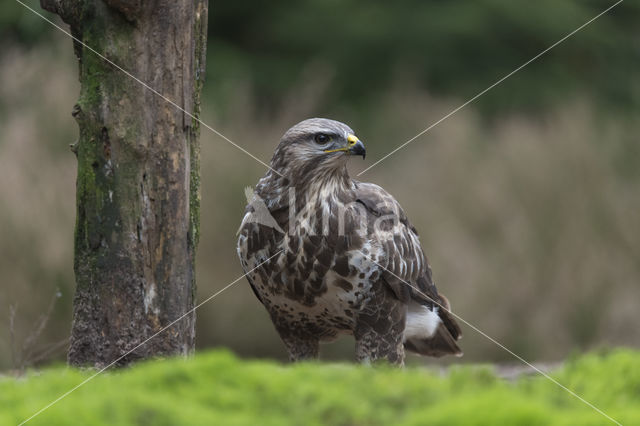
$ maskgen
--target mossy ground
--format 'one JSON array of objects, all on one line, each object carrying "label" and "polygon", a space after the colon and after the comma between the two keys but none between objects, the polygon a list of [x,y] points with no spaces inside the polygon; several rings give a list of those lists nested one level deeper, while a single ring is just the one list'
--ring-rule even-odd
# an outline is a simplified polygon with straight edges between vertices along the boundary
[{"label": "mossy ground", "polygon": [[[96,377],[32,420],[29,424],[54,425],[80,424],[85,425],[179,425],[217,424],[278,425],[288,424],[375,425],[403,424],[410,425],[596,425],[613,424],[603,416],[541,376],[523,376],[513,383],[497,378],[489,367],[475,366],[453,367],[444,375],[422,367],[399,370],[384,366],[369,367],[343,364],[306,363],[294,365],[283,365],[271,362],[240,360],[224,350],[201,353],[190,359],[175,359],[145,362],[128,369],[108,371]],[[593,353],[570,360],[552,376],[623,424],[640,424],[640,353],[625,349],[618,349],[605,353]],[[94,373],[60,366],[31,372],[22,378],[3,377],[0,382],[0,425],[17,424]]]}]

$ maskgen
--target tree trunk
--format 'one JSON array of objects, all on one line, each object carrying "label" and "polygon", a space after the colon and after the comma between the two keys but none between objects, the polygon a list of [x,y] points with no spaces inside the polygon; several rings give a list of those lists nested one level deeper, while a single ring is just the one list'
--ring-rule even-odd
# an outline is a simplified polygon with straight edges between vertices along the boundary
[{"label": "tree trunk", "polygon": [[[106,366],[194,307],[195,289],[194,260],[199,228],[199,126],[195,120],[79,43],[73,43],[80,67],[81,94],[73,112],[80,129],[79,141],[72,149],[77,155],[78,163],[74,269],[77,287],[74,302],[73,324],[68,359],[70,365]],[[205,64],[207,13],[207,0],[157,0],[149,3],[139,0],[41,0],[42,7],[59,15],[69,24],[73,35],[194,116],[198,116]],[[192,313],[121,360],[120,365],[141,358],[190,353],[194,347],[196,316]]]}]

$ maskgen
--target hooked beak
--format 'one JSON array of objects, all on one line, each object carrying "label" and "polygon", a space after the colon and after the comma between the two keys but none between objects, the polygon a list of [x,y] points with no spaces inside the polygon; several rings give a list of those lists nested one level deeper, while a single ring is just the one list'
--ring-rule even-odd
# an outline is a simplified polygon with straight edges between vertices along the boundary
[{"label": "hooked beak", "polygon": [[365,159],[366,154],[366,150],[364,144],[354,135],[349,135],[347,139],[349,147],[348,150],[351,155],[360,155]]},{"label": "hooked beak", "polygon": [[355,135],[349,134],[347,138],[348,145],[347,146],[334,149],[330,149],[323,151],[327,153],[338,152],[347,152],[351,155],[362,155],[363,159],[365,159],[366,153],[365,146]]}]

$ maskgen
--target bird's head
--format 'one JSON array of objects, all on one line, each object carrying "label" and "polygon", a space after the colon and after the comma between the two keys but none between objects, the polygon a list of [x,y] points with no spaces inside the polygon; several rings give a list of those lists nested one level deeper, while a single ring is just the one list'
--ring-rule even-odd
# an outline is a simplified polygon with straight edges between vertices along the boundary
[{"label": "bird's head", "polygon": [[296,175],[313,173],[322,171],[327,172],[335,171],[344,167],[350,155],[360,155],[364,158],[366,153],[364,145],[355,135],[350,127],[340,122],[322,118],[311,118],[303,121],[290,128],[283,136],[274,154],[272,161],[272,167],[276,170]]}]

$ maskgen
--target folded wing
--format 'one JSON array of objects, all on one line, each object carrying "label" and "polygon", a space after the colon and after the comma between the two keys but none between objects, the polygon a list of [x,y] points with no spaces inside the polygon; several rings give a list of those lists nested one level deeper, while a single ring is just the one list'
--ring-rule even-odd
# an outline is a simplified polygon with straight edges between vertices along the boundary
[{"label": "folded wing", "polygon": [[431,270],[420,243],[416,229],[411,225],[406,215],[397,201],[383,189],[375,184],[355,182],[356,201],[362,205],[366,213],[369,236],[379,248],[379,252],[370,254],[370,260],[378,265],[381,273],[379,279],[389,286],[398,298],[407,304],[407,320],[405,330],[405,348],[416,353],[437,357],[449,354],[460,356],[462,352],[456,342],[461,336],[461,329],[451,314],[448,300],[438,292],[433,280]]}]

